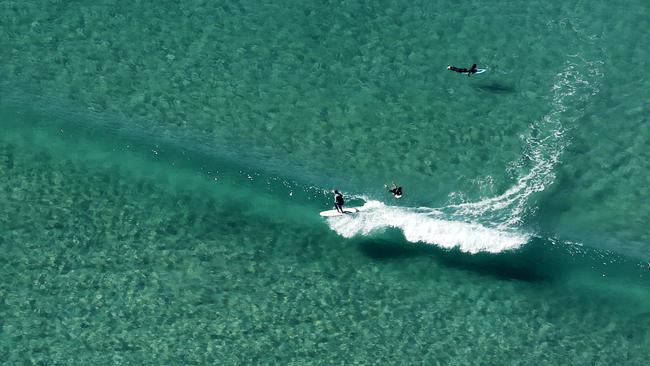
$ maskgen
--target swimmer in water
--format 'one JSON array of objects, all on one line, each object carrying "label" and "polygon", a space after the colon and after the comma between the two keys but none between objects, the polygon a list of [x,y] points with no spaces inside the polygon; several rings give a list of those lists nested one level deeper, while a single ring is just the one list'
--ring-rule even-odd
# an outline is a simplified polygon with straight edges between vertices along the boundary
[{"label": "swimmer in water", "polygon": [[477,64],[473,64],[471,68],[470,69],[464,68],[458,68],[454,66],[448,66],[447,69],[451,71],[454,71],[460,73],[465,73],[469,76],[468,77],[477,72],[478,71],[477,66]]}]

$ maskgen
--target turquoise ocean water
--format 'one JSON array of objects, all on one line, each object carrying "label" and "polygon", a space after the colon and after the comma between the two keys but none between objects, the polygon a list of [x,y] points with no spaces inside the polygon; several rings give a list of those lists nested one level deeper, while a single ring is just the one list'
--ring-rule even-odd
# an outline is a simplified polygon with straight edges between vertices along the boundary
[{"label": "turquoise ocean water", "polygon": [[[650,170],[650,77],[643,71],[650,54],[650,3],[634,0],[618,5],[603,0],[506,2],[392,1],[6,1],[0,1],[0,358],[1,364],[285,364],[522,364],[645,365],[650,353]],[[344,192],[349,204],[367,208],[363,214],[326,220],[317,213],[332,206],[331,189]],[[474,63],[489,71],[471,78],[444,70],[447,65],[466,67]],[[397,202],[382,188],[393,181],[403,186],[406,194]]]}]

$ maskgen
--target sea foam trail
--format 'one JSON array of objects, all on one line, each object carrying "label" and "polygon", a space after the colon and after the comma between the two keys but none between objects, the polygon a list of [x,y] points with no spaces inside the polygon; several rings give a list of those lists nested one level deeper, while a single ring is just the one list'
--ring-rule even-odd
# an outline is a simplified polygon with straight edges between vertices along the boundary
[{"label": "sea foam trail", "polygon": [[407,241],[434,244],[444,248],[452,248],[457,247],[464,252],[475,253],[483,251],[494,253],[517,248],[526,243],[531,237],[527,234],[514,231],[490,228],[477,223],[445,220],[443,213],[435,210],[427,209],[417,209],[394,206],[388,206],[378,201],[369,201],[361,209],[362,213],[330,218],[328,222],[331,228],[344,237],[348,238],[358,235],[367,235],[391,228],[401,229]]},{"label": "sea foam trail", "polygon": [[[495,253],[518,248],[535,235],[520,229],[525,216],[535,212],[536,206],[531,200],[535,193],[542,191],[556,180],[555,168],[560,161],[561,155],[570,142],[567,133],[571,126],[582,114],[582,108],[568,108],[568,102],[585,102],[598,91],[597,85],[586,79],[597,74],[597,64],[578,59],[566,61],[564,70],[556,74],[551,93],[551,109],[547,114],[531,123],[528,134],[523,137],[525,149],[522,158],[510,164],[509,170],[516,176],[514,185],[498,196],[486,198],[478,201],[453,204],[440,208],[412,208],[389,206],[377,201],[369,201],[363,207],[362,214],[331,218],[329,222],[330,227],[343,237],[372,234],[387,228],[401,229],[407,241],[431,244],[446,248],[457,248],[467,253],[488,252]],[[584,76],[582,70],[591,70]]]},{"label": "sea foam trail", "polygon": [[[583,60],[566,61],[564,70],[556,74],[551,93],[551,109],[548,114],[532,122],[529,127],[529,133],[523,137],[525,149],[521,159],[510,164],[509,170],[517,174],[516,183],[500,195],[475,202],[467,202],[446,206],[443,210],[453,217],[481,219],[496,223],[498,228],[512,228],[521,223],[526,215],[534,213],[536,206],[530,204],[531,196],[542,191],[554,182],[556,177],[555,168],[559,162],[564,151],[570,142],[567,133],[573,124],[583,113],[582,108],[575,108],[575,102],[585,102],[598,91],[597,83],[591,83],[585,78],[594,75],[597,65]],[[574,108],[568,107],[568,101],[574,102]],[[585,76],[581,70],[591,70]]]}]

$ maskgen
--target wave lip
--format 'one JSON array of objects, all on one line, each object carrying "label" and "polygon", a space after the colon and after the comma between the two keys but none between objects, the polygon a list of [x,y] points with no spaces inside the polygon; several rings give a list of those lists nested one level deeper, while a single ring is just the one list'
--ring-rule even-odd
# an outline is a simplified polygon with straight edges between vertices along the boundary
[{"label": "wave lip", "polygon": [[440,218],[442,212],[427,210],[421,210],[395,206],[388,206],[378,201],[369,201],[360,209],[361,213],[339,217],[328,218],[328,225],[341,236],[349,238],[359,234],[364,235],[379,232],[388,228],[396,228],[402,231],[407,241],[434,244],[444,248],[458,248],[462,251],[470,253],[487,252],[495,253],[518,248],[528,242],[530,235],[523,233],[507,230],[490,228],[478,223],[445,220]]}]

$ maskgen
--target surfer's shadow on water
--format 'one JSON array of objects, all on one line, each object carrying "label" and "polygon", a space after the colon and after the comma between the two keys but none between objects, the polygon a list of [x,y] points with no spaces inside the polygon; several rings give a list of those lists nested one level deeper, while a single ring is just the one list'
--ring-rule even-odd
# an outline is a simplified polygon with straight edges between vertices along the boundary
[{"label": "surfer's shadow on water", "polygon": [[516,92],[516,88],[512,85],[496,81],[490,82],[483,82],[475,84],[471,84],[473,88],[479,91],[484,92],[496,94],[511,94]]},{"label": "surfer's shadow on water", "polygon": [[384,262],[419,257],[429,257],[434,261],[443,266],[471,272],[504,280],[514,280],[532,283],[552,281],[553,277],[535,264],[533,252],[537,249],[511,251],[500,253],[483,253],[471,254],[462,252],[457,249],[445,249],[430,245],[409,243],[397,238],[387,239],[377,239],[365,238],[357,241],[358,250],[367,257],[377,261]]}]

